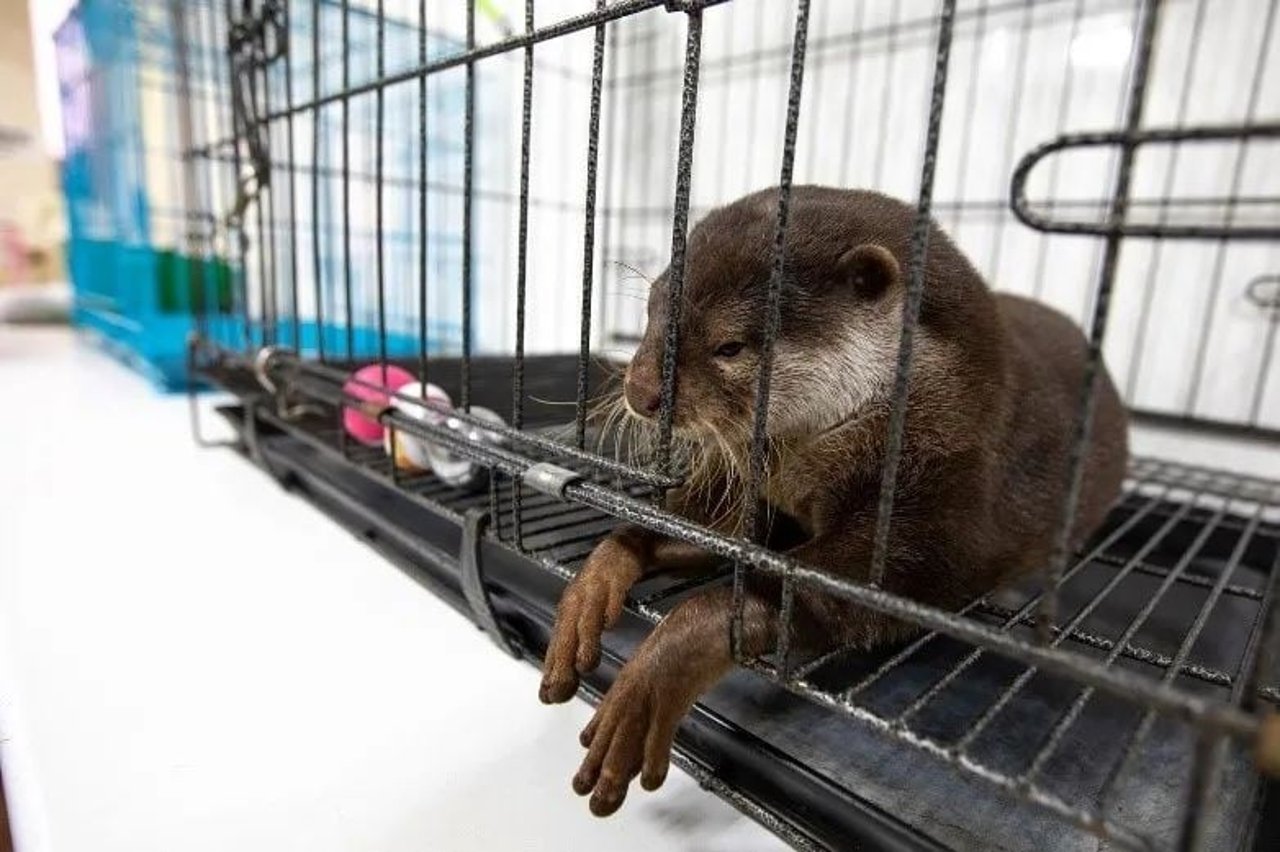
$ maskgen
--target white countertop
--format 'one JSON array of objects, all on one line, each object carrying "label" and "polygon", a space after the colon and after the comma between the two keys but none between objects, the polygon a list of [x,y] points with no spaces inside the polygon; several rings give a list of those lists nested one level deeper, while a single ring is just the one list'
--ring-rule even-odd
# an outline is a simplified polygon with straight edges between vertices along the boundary
[{"label": "white countertop", "polygon": [[758,850],[782,848],[780,842],[676,770],[656,795],[635,789],[619,816],[598,821],[568,786],[581,754],[576,734],[590,716],[585,702],[550,709],[538,703],[536,670],[504,657],[469,623],[301,499],[288,495],[244,460],[225,450],[199,450],[189,436],[185,396],[159,397],[143,380],[63,331],[0,330],[0,400],[6,413],[0,443],[0,755],[19,852],[374,850]]}]

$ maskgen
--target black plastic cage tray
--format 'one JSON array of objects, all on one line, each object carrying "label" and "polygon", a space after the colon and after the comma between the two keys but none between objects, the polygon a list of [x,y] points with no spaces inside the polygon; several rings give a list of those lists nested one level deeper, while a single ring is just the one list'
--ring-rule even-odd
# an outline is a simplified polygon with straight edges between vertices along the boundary
[{"label": "black plastic cage tray", "polygon": [[[939,636],[861,690],[855,717],[804,699],[749,671],[734,672],[705,697],[684,722],[677,737],[678,762],[708,786],[796,846],[841,849],[1088,850],[1107,848],[1104,841],[1060,815],[911,742],[950,742],[962,737],[1025,666],[988,653],[940,689],[930,690],[972,647]],[[382,451],[342,441],[336,416],[284,420],[246,372],[212,370],[209,377],[239,395],[241,404],[220,409],[239,430],[248,455],[464,614],[472,615],[460,576],[466,514],[489,507],[491,495],[453,489],[428,474],[394,476]],[[488,529],[478,545],[478,565],[502,627],[527,661],[539,665],[561,588],[615,521],[591,509],[524,489],[522,550],[515,546],[509,517]],[[1071,638],[1073,649],[1107,648],[1105,637],[1118,635],[1206,523],[1210,511],[1161,497],[1150,484],[1172,482],[1185,467],[1138,460],[1124,498],[1095,539],[1095,557],[1063,589],[1066,612],[1095,594],[1126,560],[1141,556],[1139,569],[1107,596]],[[1195,745],[1194,730],[1160,719],[1109,796],[1107,813],[1162,849],[1177,844]],[[1095,694],[1039,775],[1040,786],[1064,802],[1092,803],[1142,713],[1134,706]],[[1280,553],[1280,530],[1270,520],[1253,526],[1253,536],[1194,651],[1198,678],[1177,678],[1209,692],[1224,688],[1213,667],[1237,659],[1260,605],[1263,583]],[[1116,664],[1149,672],[1172,653],[1231,554],[1233,537],[1248,519],[1219,511],[1184,581],[1173,588]],[[982,766],[1015,778],[1034,760],[1047,734],[1081,692],[1078,684],[1037,673],[968,750]],[[1275,785],[1259,781],[1246,755],[1233,749],[1226,754],[1204,848],[1225,850],[1278,848]],[[603,666],[583,683],[588,700],[600,696],[657,617],[704,582],[667,577],[638,585],[619,626],[607,634]],[[808,678],[821,688],[836,690],[863,681],[901,649],[838,655]],[[473,402],[507,413],[512,392],[508,362],[478,359],[472,364]],[[529,360],[527,393],[534,399],[573,384],[576,357],[548,356]],[[526,427],[558,432],[563,413],[534,401],[527,408]],[[460,365],[442,359],[431,363],[430,379],[454,393]],[[997,624],[1008,611],[993,603],[973,616]],[[498,486],[499,505],[509,505],[512,483],[504,478]],[[894,722],[907,709],[910,735]]]}]

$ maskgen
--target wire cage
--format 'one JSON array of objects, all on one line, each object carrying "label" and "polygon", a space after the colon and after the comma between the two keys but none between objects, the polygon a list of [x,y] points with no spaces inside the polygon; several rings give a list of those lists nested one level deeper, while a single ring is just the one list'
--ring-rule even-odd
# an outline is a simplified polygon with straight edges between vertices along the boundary
[{"label": "wire cage", "polygon": [[[724,561],[711,575],[648,578],[631,591],[623,621],[606,638],[603,668],[582,686],[598,699],[654,624],[692,598],[728,584],[739,606],[749,577],[776,579],[779,644],[763,656],[736,655],[739,668],[701,699],[676,736],[676,760],[720,794],[798,847],[1009,849],[1270,849],[1276,845],[1276,570],[1280,555],[1280,483],[1171,458],[1132,460],[1119,503],[1081,550],[1068,547],[1084,447],[1094,423],[1094,376],[1104,356],[1136,424],[1225,434],[1271,447],[1280,428],[1276,270],[1280,263],[1280,78],[1277,2],[1185,0],[918,0],[889,4],[820,0],[460,0],[444,3],[231,0],[206,6],[168,5],[180,44],[220,46],[208,59],[225,85],[209,98],[192,98],[199,50],[178,57],[183,248],[197,333],[186,355],[199,374],[237,394],[226,410],[248,454],[472,616],[504,650],[536,662],[544,653],[558,593],[620,519],[696,546]],[[993,289],[1034,297],[1077,319],[1089,342],[1056,549],[1033,576],[947,612],[885,589],[885,548],[878,546],[863,582],[667,510],[660,496],[682,481],[671,447],[675,358],[664,361],[657,451],[629,454],[591,413],[641,339],[646,279],[669,267],[666,349],[676,350],[689,227],[708,211],[756,189],[778,186],[776,234],[761,345],[772,351],[795,185],[872,188],[912,202],[915,212],[875,528],[878,543],[891,531],[931,220],[944,227]],[[792,659],[788,617],[801,590],[816,590],[917,625],[917,637],[886,648],[833,647],[809,660]],[[436,406],[350,375],[355,366],[389,361],[447,390],[456,406],[424,418],[388,401]],[[490,473],[467,487],[389,461],[402,440],[433,441]],[[757,383],[747,494],[758,493],[766,465],[763,414],[774,404],[767,367]],[[342,425],[353,410],[375,418],[389,433],[384,447],[359,444]],[[210,263],[230,271],[225,311],[218,277],[195,272]],[[476,416],[480,405],[501,414],[502,426]]]}]

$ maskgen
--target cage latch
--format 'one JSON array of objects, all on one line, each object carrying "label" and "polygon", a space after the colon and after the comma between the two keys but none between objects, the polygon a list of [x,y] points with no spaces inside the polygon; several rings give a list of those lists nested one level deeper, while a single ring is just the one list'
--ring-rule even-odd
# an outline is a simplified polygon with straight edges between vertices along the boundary
[{"label": "cage latch", "polygon": [[566,487],[583,477],[580,473],[551,463],[543,462],[535,464],[528,468],[522,476],[522,481],[530,487],[540,492],[564,500]]},{"label": "cage latch", "polygon": [[517,659],[522,658],[523,654],[518,641],[503,630],[484,584],[480,555],[482,536],[490,520],[488,511],[476,508],[468,511],[464,517],[459,561],[462,589],[476,623],[503,652]]}]

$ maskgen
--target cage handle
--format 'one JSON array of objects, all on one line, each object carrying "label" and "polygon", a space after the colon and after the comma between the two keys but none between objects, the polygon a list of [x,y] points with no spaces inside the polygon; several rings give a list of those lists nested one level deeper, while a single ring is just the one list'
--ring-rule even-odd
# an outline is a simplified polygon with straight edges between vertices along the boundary
[{"label": "cage handle", "polygon": [[1084,222],[1057,220],[1032,210],[1026,194],[1026,186],[1030,173],[1043,160],[1056,153],[1076,149],[1116,146],[1137,148],[1144,145],[1232,140],[1242,142],[1253,139],[1280,137],[1280,122],[1153,129],[1131,133],[1120,131],[1065,134],[1034,148],[1019,161],[1012,175],[1010,194],[1010,205],[1015,216],[1025,225],[1040,232],[1081,235],[1163,238],[1280,240],[1280,223],[1260,225],[1184,225],[1166,223]]}]

